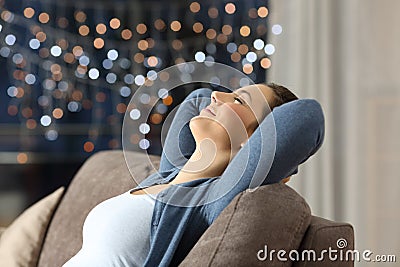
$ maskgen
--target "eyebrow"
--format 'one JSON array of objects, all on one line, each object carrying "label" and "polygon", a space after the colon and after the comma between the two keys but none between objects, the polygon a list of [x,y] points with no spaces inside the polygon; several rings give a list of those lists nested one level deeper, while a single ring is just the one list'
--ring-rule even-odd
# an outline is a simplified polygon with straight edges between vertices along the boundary
[{"label": "eyebrow", "polygon": [[247,94],[250,99],[250,102],[252,102],[252,97],[250,93],[246,91],[242,90],[240,91],[238,90],[236,91],[238,95],[243,94]]}]

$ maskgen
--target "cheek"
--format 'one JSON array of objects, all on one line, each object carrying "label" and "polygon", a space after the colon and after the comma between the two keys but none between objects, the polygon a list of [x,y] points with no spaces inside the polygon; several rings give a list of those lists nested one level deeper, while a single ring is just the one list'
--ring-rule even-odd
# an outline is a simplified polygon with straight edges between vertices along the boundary
[{"label": "cheek", "polygon": [[236,123],[240,123],[246,127],[247,128],[254,123],[255,119],[256,120],[253,114],[248,108],[235,104],[226,107],[224,113],[227,114],[228,119]]}]

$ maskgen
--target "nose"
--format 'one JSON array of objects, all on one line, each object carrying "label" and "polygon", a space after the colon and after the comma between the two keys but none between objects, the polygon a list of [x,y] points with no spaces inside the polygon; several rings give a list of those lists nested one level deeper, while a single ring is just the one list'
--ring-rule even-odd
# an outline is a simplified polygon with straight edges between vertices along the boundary
[{"label": "nose", "polygon": [[213,91],[211,95],[211,99],[213,103],[220,104],[222,104],[226,102],[226,93],[217,91]]}]

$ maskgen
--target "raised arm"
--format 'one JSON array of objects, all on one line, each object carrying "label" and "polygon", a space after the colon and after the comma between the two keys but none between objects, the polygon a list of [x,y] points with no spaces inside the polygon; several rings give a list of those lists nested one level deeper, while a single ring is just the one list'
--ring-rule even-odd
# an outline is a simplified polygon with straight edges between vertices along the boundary
[{"label": "raised arm", "polygon": [[300,99],[282,105],[274,109],[263,121],[245,145],[231,161],[223,174],[212,188],[209,197],[211,199],[220,199],[211,205],[215,205],[214,213],[211,217],[216,218],[219,214],[237,194],[249,188],[253,189],[261,185],[275,183],[296,172],[298,165],[304,162],[319,149],[322,144],[324,137],[324,118],[322,109],[320,105],[317,101],[310,99]]},{"label": "raised arm", "polygon": [[173,120],[165,141],[161,158],[159,170],[161,172],[174,170],[177,167],[182,167],[190,157],[195,149],[195,142],[189,127],[189,123],[190,119],[198,115],[202,109],[209,105],[212,89],[202,88],[192,92],[188,95],[180,106]]}]

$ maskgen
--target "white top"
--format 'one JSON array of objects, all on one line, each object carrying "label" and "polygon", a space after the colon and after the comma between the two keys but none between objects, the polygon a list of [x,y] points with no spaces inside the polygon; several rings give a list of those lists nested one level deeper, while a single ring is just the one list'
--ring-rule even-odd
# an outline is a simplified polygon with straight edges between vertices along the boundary
[{"label": "white top", "polygon": [[91,210],[86,219],[83,226],[83,242],[81,250],[67,262],[62,267],[83,267],[94,266],[98,267],[105,266],[142,266],[148,254],[150,247],[150,234],[152,214],[154,209],[155,200],[155,196],[143,194],[139,195],[131,195],[130,190],[127,192],[109,199],[99,204]]}]

